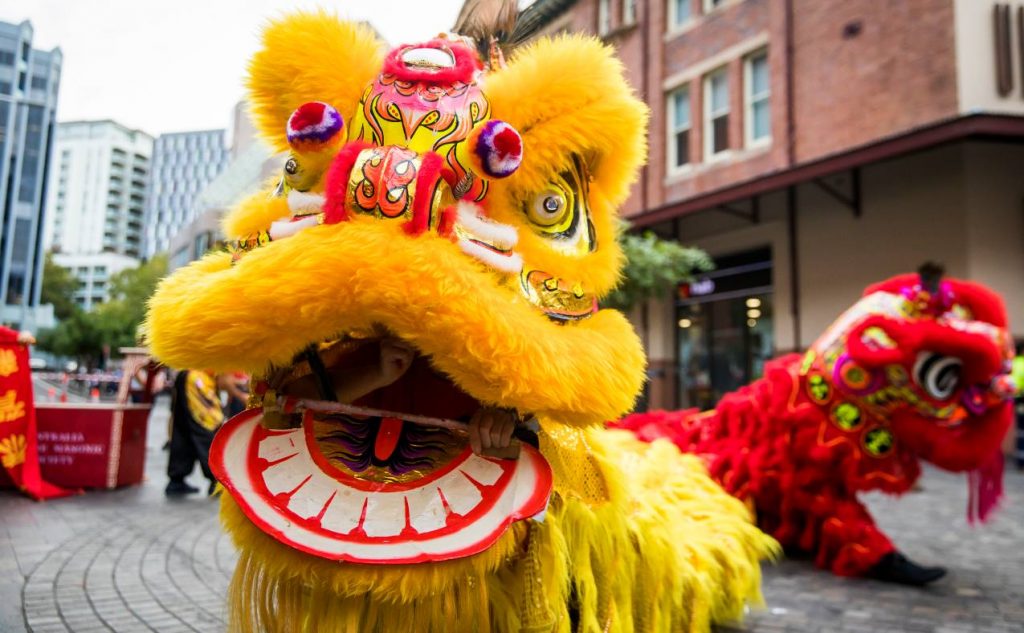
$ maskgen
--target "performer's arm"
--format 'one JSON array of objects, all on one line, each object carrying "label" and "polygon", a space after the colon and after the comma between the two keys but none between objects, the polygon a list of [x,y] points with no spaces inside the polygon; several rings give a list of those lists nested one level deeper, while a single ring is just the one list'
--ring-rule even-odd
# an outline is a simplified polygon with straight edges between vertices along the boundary
[{"label": "performer's arm", "polygon": [[0,343],[18,343],[26,346],[35,344],[36,340],[31,332],[25,331],[19,332],[3,326],[0,326]]}]

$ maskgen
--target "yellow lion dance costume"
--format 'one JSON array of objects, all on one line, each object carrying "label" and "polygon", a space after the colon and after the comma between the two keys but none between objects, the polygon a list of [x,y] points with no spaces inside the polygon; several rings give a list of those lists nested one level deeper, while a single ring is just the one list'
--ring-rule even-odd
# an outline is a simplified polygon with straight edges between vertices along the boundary
[{"label": "yellow lion dance costume", "polygon": [[[611,50],[591,38],[543,39],[519,51],[507,65],[494,54],[488,69],[466,42],[446,37],[386,52],[368,28],[320,14],[297,14],[271,24],[250,66],[251,103],[259,130],[277,150],[292,151],[280,182],[243,202],[224,222],[235,252],[211,254],[165,279],[152,300],[147,327],[152,351],[170,366],[250,370],[256,377],[252,407],[220,429],[210,460],[226,490],[221,515],[241,554],[228,598],[233,631],[701,631],[741,616],[745,602],[759,600],[760,560],[774,553],[775,544],[751,525],[749,510],[710,481],[697,457],[680,455],[667,441],[646,445],[601,425],[629,410],[643,382],[644,358],[639,340],[621,313],[597,308],[597,299],[616,285],[623,257],[616,242],[616,213],[644,157],[646,109],[633,95]],[[398,382],[352,403],[334,402],[331,381],[374,356],[384,337],[416,349],[416,360]],[[499,407],[524,419],[515,436],[535,441],[507,460],[471,452],[460,424],[479,407]]]}]

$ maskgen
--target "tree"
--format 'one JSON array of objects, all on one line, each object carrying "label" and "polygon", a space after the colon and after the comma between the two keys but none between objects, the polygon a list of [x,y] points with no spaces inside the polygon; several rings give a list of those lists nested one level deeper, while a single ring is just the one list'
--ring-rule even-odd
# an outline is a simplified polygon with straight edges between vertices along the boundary
[{"label": "tree", "polygon": [[144,319],[148,299],[153,293],[158,282],[167,273],[167,260],[165,256],[158,256],[135,268],[122,271],[111,276],[111,299],[87,313],[77,308],[55,328],[40,333],[38,346],[42,349],[58,355],[76,358],[80,364],[93,369],[103,357],[105,346],[115,353],[121,347],[135,346],[138,341],[138,328]]},{"label": "tree", "polygon": [[70,270],[60,266],[54,260],[52,252],[47,252],[45,256],[41,292],[41,302],[45,304],[53,304],[55,317],[61,321],[67,319],[79,310],[74,300],[74,294],[78,287],[78,280]]},{"label": "tree", "polygon": [[103,355],[103,334],[98,326],[94,315],[81,310],[76,308],[69,317],[60,322],[57,327],[40,332],[38,336],[37,347],[58,356],[74,358],[80,367],[91,369],[97,366]]},{"label": "tree", "polygon": [[104,335],[105,341],[113,350],[138,344],[138,327],[144,320],[148,301],[160,279],[167,274],[167,259],[165,255],[158,255],[136,268],[124,270],[112,276],[110,282],[110,300],[96,308],[93,312],[99,328]]},{"label": "tree", "polygon": [[641,235],[624,232],[629,226],[623,226],[620,238],[626,261],[622,282],[602,303],[606,306],[626,311],[652,298],[665,296],[681,282],[692,281],[695,273],[713,269],[714,265],[710,257],[700,249],[684,246],[673,240],[663,240],[649,230]]}]

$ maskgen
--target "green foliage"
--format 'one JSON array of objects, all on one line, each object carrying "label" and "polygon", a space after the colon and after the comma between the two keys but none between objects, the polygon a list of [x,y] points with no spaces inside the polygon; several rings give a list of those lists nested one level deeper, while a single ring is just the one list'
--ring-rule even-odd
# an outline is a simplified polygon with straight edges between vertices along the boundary
[{"label": "green foliage", "polygon": [[52,252],[47,252],[45,256],[41,292],[41,302],[45,304],[53,304],[55,317],[60,321],[68,319],[79,310],[73,296],[78,287],[78,281],[71,271],[58,265],[54,260]]},{"label": "green foliage", "polygon": [[38,336],[37,347],[41,349],[62,357],[68,357],[76,359],[81,366],[89,368],[96,367],[102,357],[103,345],[103,334],[97,326],[94,316],[81,310],[76,306],[75,310],[55,328],[40,332]]},{"label": "green foliage", "polygon": [[69,318],[65,319],[54,329],[40,333],[38,346],[42,349],[58,355],[76,358],[80,363],[90,368],[96,366],[106,347],[115,354],[120,347],[138,345],[138,328],[144,319],[148,299],[153,293],[158,282],[167,273],[167,258],[161,254],[136,268],[124,270],[112,276],[110,282],[111,293],[110,300],[96,307],[90,312],[86,313],[76,308]]},{"label": "green foliage", "polygon": [[627,227],[623,227],[623,233],[620,238],[626,261],[621,284],[601,303],[606,306],[622,310],[628,310],[648,299],[668,295],[679,283],[692,281],[695,273],[711,270],[714,266],[710,257],[700,249],[683,246],[675,241],[662,239],[649,231],[640,235],[624,232]]}]

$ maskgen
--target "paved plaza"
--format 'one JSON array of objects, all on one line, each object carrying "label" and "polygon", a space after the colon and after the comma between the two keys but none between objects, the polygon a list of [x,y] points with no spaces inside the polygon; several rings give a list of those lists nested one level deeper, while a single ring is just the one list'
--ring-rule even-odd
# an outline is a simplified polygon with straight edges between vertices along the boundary
[{"label": "paved plaza", "polygon": [[[38,504],[7,491],[0,494],[0,631],[67,632],[105,631],[215,632],[224,630],[223,598],[235,559],[231,543],[219,532],[215,501],[199,496],[171,502],[163,497],[165,454],[160,449],[166,430],[166,402],[151,417],[146,482],[139,487],[96,493]],[[923,590],[863,580],[840,579],[817,570],[807,561],[786,561],[765,570],[765,608],[752,610],[744,626],[721,633],[845,632],[1024,633],[1024,475],[1008,472],[1006,507],[989,526],[972,529],[965,524],[966,479],[928,469],[921,490],[898,500],[871,495],[867,502],[880,523],[909,557],[923,564],[942,563],[950,568],[950,576]],[[192,483],[201,483],[197,472]]]}]

